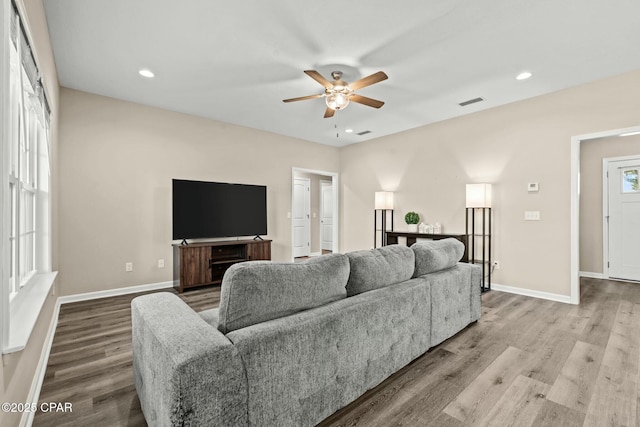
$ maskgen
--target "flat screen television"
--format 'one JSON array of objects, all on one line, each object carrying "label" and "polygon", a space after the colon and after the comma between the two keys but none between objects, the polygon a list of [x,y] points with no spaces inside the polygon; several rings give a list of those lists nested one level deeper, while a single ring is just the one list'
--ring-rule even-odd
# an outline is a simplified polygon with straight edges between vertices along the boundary
[{"label": "flat screen television", "polygon": [[179,240],[199,238],[211,238],[267,235],[267,215],[266,186],[197,181],[173,179],[172,191],[173,219],[173,240]]}]

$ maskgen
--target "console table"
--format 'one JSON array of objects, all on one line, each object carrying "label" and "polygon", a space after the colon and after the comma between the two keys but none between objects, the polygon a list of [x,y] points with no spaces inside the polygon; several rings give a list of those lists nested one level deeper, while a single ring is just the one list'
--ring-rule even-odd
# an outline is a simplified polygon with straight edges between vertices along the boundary
[{"label": "console table", "polygon": [[410,232],[390,231],[386,231],[386,245],[398,244],[398,238],[402,237],[406,238],[407,246],[410,246],[416,242],[418,238],[421,238],[435,240],[439,240],[447,238],[454,238],[462,242],[465,247],[465,251],[461,260],[463,262],[469,262],[468,247],[468,242],[469,236],[466,234],[441,234],[419,233]]},{"label": "console table", "polygon": [[186,289],[221,283],[225,271],[234,264],[251,260],[271,260],[271,240],[235,240],[233,241],[202,242],[185,245],[179,244],[173,244],[174,270],[174,286],[180,293]]}]

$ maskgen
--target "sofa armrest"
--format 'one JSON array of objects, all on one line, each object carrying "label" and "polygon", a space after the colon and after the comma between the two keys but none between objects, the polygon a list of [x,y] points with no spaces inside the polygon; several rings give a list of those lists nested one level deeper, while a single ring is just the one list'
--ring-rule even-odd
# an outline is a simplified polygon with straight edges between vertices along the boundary
[{"label": "sofa armrest", "polygon": [[227,425],[240,426],[247,425],[247,380],[242,361],[235,347],[221,332],[207,324],[204,320],[176,295],[169,293],[156,293],[135,298],[131,303],[133,359],[134,380],[144,415],[149,425],[158,426],[207,425]]},{"label": "sofa armrest", "polygon": [[481,265],[465,263],[462,262],[458,264],[459,266],[470,271],[470,313],[471,317],[469,321],[473,322],[479,320],[481,316],[481,292],[482,270]]}]

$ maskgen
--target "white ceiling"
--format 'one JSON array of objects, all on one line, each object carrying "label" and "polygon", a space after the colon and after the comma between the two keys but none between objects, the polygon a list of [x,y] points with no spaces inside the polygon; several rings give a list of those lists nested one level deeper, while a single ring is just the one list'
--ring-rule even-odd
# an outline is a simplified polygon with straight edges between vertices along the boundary
[{"label": "white ceiling", "polygon": [[[351,144],[630,71],[640,69],[640,0],[421,0],[383,1],[217,0],[44,0],[57,68],[62,86],[336,146]],[[316,69],[328,78],[334,68],[345,72],[343,79],[350,82],[383,69],[390,79],[357,92],[386,102],[380,110],[355,104],[325,120],[323,98],[285,104],[282,99],[321,93],[324,88],[303,73],[305,69]],[[146,80],[137,73],[142,67],[154,71],[156,78]],[[484,102],[463,108],[457,103],[484,96]],[[534,74],[530,80],[516,81],[515,76],[526,69]],[[363,137],[355,133],[367,130],[372,131]],[[356,131],[351,134],[343,132],[349,127]]]}]

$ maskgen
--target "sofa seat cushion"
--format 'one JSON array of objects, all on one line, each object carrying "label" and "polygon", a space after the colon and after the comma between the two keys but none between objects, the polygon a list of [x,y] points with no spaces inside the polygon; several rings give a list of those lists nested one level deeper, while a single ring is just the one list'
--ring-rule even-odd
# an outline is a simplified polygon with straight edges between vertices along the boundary
[{"label": "sofa seat cushion", "polygon": [[415,254],[415,269],[413,277],[418,277],[427,274],[443,270],[455,266],[464,254],[465,247],[463,243],[456,239],[451,238],[446,239],[420,242],[412,244],[411,248]]},{"label": "sofa seat cushion", "polygon": [[409,280],[413,275],[415,264],[415,259],[414,252],[408,247],[401,245],[392,245],[382,247],[377,249],[357,251],[345,254],[349,258],[350,272],[347,287],[347,295],[350,296]]},{"label": "sofa seat cushion", "polygon": [[302,263],[282,263],[266,261],[251,261],[233,265],[226,271],[222,281],[218,329],[225,334],[231,331],[270,320],[290,315],[294,313],[323,305],[346,297],[346,286],[349,275],[349,262],[344,254],[332,254],[310,259]]}]

